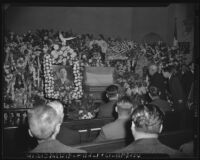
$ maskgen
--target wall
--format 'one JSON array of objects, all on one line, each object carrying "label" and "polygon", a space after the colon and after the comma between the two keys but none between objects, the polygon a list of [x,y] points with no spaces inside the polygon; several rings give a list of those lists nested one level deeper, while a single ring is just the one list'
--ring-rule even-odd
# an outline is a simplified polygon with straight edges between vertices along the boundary
[{"label": "wall", "polygon": [[178,35],[179,39],[183,39],[182,34],[182,28],[181,22],[187,15],[191,10],[188,12],[186,4],[172,4],[167,7],[137,7],[133,8],[129,7],[8,7],[5,16],[5,28],[15,32],[22,33],[30,30],[45,28],[58,30],[62,30],[66,31],[71,29],[77,33],[90,33],[97,34],[101,33],[106,36],[117,37],[132,39],[136,41],[140,41],[145,35],[151,32],[157,33],[161,36],[163,40],[171,44],[172,44],[173,40],[174,21],[174,17],[177,17],[178,29]]},{"label": "wall", "polygon": [[25,8],[17,7],[13,8],[8,8],[6,16],[6,24],[5,22],[7,28],[13,31],[19,32],[21,33],[30,29],[43,28],[52,28],[56,30],[70,30],[70,27],[74,32],[81,33],[93,33],[97,34],[102,33],[106,35],[117,37],[118,36],[122,37],[131,38],[132,26],[132,20],[133,22],[132,13],[132,8],[105,8],[107,7],[102,8],[90,7],[92,8],[86,7],[82,8],[78,7],[23,7]]}]

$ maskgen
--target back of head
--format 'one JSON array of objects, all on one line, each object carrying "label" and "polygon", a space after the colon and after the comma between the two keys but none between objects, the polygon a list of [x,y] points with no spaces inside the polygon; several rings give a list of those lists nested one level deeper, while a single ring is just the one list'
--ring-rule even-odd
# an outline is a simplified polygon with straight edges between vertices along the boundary
[{"label": "back of head", "polygon": [[51,106],[56,112],[59,117],[61,118],[61,122],[62,122],[64,115],[64,110],[63,106],[60,102],[56,101],[51,101],[53,102],[49,102],[47,105]]},{"label": "back of head", "polygon": [[134,108],[136,108],[135,104],[134,106],[131,100],[128,96],[124,96],[120,98],[117,102],[117,111],[119,116],[123,115],[127,115],[127,116],[131,115],[132,112]]},{"label": "back of head", "polygon": [[158,97],[161,93],[159,89],[160,88],[158,88],[154,86],[149,86],[149,93],[151,97]]},{"label": "back of head", "polygon": [[163,114],[157,106],[150,104],[146,106],[145,105],[141,105],[136,108],[133,112],[132,116],[132,120],[134,124],[135,128],[136,131],[141,132],[147,133],[156,134],[160,133],[160,129],[163,122]]},{"label": "back of head", "polygon": [[114,85],[110,85],[106,90],[106,94],[109,99],[116,98],[117,98],[118,94],[118,86]]},{"label": "back of head", "polygon": [[175,68],[174,66],[170,65],[166,66],[165,65],[162,69],[163,72],[166,72],[173,73],[173,72]]},{"label": "back of head", "polygon": [[49,138],[54,134],[56,126],[59,122],[59,118],[55,110],[51,107],[47,105],[40,105],[36,107],[35,107],[29,111],[28,112],[28,121],[30,130],[32,135],[38,139],[39,140],[45,140]]}]

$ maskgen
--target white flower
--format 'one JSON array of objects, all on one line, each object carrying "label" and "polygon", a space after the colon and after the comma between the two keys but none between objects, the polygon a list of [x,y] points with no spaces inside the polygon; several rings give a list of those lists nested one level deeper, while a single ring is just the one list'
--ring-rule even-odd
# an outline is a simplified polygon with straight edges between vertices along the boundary
[{"label": "white flower", "polygon": [[66,46],[62,46],[61,51],[65,51],[67,47]]},{"label": "white flower", "polygon": [[63,51],[59,50],[61,51],[58,51],[59,56],[60,55],[63,55]]},{"label": "white flower", "polygon": [[59,45],[56,44],[55,43],[53,48],[56,50],[60,49],[59,48]]},{"label": "white flower", "polygon": [[83,110],[79,110],[79,114],[82,114],[83,112]]},{"label": "white flower", "polygon": [[73,51],[71,54],[72,59],[73,58],[76,57],[77,53],[76,55],[76,52]]},{"label": "white flower", "polygon": [[65,50],[63,54],[64,57],[67,57],[68,53],[66,50]]},{"label": "white flower", "polygon": [[130,88],[128,88],[126,92],[129,97],[131,94],[132,93]]},{"label": "white flower", "polygon": [[58,58],[59,55],[58,52],[57,53],[54,49],[52,52],[51,50],[51,55],[52,55],[54,59]]}]

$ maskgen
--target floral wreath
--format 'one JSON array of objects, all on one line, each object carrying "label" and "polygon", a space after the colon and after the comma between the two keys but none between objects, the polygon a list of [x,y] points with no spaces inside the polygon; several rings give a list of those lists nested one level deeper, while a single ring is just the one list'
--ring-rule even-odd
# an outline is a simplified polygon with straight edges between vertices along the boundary
[{"label": "floral wreath", "polygon": [[[45,97],[51,99],[57,99],[61,101],[66,104],[71,102],[71,100],[75,100],[81,98],[83,94],[82,83],[83,77],[81,71],[81,65],[78,59],[76,52],[71,48],[63,43],[62,42],[61,48],[58,44],[54,44],[53,48],[54,48],[51,52],[51,54],[46,53],[44,56],[44,62],[43,60],[44,70],[44,87]],[[74,85],[69,87],[67,92],[64,90],[55,91],[54,84],[53,69],[53,65],[64,65],[68,64],[73,67],[74,81]]]}]

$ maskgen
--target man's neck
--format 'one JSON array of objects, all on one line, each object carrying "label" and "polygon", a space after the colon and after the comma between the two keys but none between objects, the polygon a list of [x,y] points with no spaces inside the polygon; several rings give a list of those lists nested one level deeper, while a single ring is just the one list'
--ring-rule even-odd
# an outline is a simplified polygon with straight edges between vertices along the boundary
[{"label": "man's neck", "polygon": [[121,120],[125,120],[129,119],[129,116],[125,115],[121,115],[117,118]]},{"label": "man's neck", "polygon": [[117,98],[109,98],[109,101],[117,101],[119,99]]},{"label": "man's neck", "polygon": [[134,137],[135,140],[143,139],[150,138],[158,138],[158,134],[145,133],[141,132],[134,135]]}]

